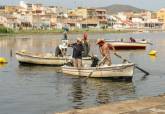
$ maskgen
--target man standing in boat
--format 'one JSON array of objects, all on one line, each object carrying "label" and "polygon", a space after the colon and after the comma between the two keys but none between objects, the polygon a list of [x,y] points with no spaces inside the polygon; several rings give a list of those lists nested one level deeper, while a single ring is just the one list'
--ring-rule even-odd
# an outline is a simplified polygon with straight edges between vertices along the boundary
[{"label": "man standing in boat", "polygon": [[103,58],[100,63],[99,65],[102,65],[100,64],[105,65],[105,64],[109,66],[112,64],[110,54],[110,49],[114,49],[113,50],[115,54],[115,50],[114,46],[110,45],[112,44],[106,43],[104,39],[98,39],[96,43],[98,46],[99,44],[99,49],[101,54]]},{"label": "man standing in boat", "polygon": [[84,50],[82,54],[83,57],[88,57],[90,49],[90,45],[88,41],[88,35],[86,31],[83,35],[82,43]]},{"label": "man standing in boat", "polygon": [[133,43],[137,41],[133,38],[131,37],[130,36],[129,41]]},{"label": "man standing in boat", "polygon": [[74,68],[75,67],[81,68],[82,66],[82,51],[84,50],[82,45],[81,38],[77,38],[77,39],[76,43],[70,44],[68,45],[73,48],[73,54],[72,55]]},{"label": "man standing in boat", "polygon": [[66,29],[63,34],[64,35],[63,40],[68,40],[68,37]]}]

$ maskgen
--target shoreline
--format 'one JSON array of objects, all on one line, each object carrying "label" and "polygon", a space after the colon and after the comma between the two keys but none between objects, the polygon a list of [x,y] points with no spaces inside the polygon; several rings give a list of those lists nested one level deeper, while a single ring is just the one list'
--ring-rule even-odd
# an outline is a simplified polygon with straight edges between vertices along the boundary
[{"label": "shoreline", "polygon": [[99,106],[83,109],[74,109],[70,111],[55,113],[53,114],[152,114],[165,113],[165,94],[161,95],[152,97],[146,97],[138,98],[134,100],[128,100],[124,101],[114,102],[107,104]]},{"label": "shoreline", "polygon": [[[128,29],[121,30],[107,29],[87,29],[89,30],[83,29],[78,29],[74,30],[71,30],[67,33],[70,34],[81,34],[85,32],[87,32],[91,34],[99,33],[103,34],[104,33],[111,33],[115,34],[126,33],[143,33],[158,32],[165,32],[165,30],[156,30],[158,29],[154,30],[155,29],[151,30],[147,30],[146,28],[146,30],[130,29],[126,30]],[[15,31],[11,33],[0,33],[0,36],[4,36],[17,35],[31,35],[35,34],[33,35],[44,34],[51,34],[55,35],[53,34],[58,35],[63,34],[64,31],[62,29],[60,30],[25,30]]]}]

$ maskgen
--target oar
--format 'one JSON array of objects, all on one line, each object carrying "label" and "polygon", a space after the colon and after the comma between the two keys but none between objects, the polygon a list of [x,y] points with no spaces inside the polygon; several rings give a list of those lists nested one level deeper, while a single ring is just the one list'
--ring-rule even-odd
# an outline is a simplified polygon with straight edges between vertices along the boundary
[{"label": "oar", "polygon": [[[85,81],[92,76],[92,75],[94,71],[93,69],[90,73],[84,80]],[[98,68],[104,60],[105,60],[106,56],[104,57],[103,58],[98,65],[97,67],[96,65],[96,69],[98,69]]]},{"label": "oar", "polygon": [[[139,70],[146,74],[147,75],[151,74],[150,73],[141,68],[135,64],[135,67]],[[132,63],[130,61],[121,57],[121,56],[116,53],[115,54],[116,56],[122,59],[128,61],[126,62]]]},{"label": "oar", "polygon": [[88,76],[82,81],[85,82],[86,82],[88,78],[90,78],[94,71],[92,70]]}]

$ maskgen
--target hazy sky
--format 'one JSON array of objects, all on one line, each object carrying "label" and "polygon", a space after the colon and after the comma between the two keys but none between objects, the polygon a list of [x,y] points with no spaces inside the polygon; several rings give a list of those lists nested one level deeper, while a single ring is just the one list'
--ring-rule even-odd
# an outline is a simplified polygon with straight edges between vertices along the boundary
[{"label": "hazy sky", "polygon": [[[31,3],[35,3],[37,2],[42,3],[46,5],[58,5],[65,6],[71,8],[75,7],[76,6],[81,6],[79,5],[86,7],[91,7],[102,6],[106,6],[114,4],[126,4],[131,5],[136,7],[141,8],[152,10],[156,10],[161,8],[164,7],[165,7],[165,0],[23,0],[26,2]],[[0,0],[0,5],[4,5],[8,4],[11,5],[15,4],[13,5],[19,4],[19,1],[21,0]]]}]

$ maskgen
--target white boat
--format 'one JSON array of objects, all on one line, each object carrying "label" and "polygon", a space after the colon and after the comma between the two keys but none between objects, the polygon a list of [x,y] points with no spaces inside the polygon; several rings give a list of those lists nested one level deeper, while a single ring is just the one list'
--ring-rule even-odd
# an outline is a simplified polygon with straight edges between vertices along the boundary
[{"label": "white boat", "polygon": [[127,49],[146,49],[146,47],[149,43],[145,41],[131,42],[126,42],[118,41],[106,40],[106,42],[110,43],[113,47],[114,45],[114,48],[118,50]]},{"label": "white boat", "polygon": [[91,67],[85,67],[79,68],[67,66],[62,66],[62,71],[64,74],[78,76],[90,77],[99,78],[117,77],[132,77],[134,72],[134,64],[132,63],[124,63],[122,64],[112,64],[111,66],[107,66]]},{"label": "white boat", "polygon": [[[50,53],[37,53],[25,51],[17,51],[16,54],[16,59],[20,62],[18,63],[25,64],[41,65],[43,65],[58,66],[63,65],[71,61],[72,57],[71,56],[61,57],[57,57]],[[91,62],[91,57],[85,57],[84,59],[83,57],[83,61],[82,59],[83,64],[91,64],[92,60]]]}]

